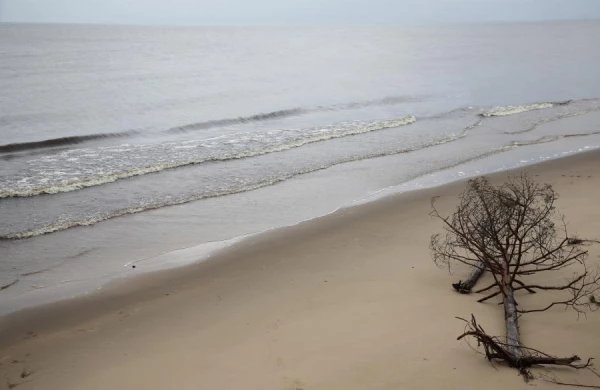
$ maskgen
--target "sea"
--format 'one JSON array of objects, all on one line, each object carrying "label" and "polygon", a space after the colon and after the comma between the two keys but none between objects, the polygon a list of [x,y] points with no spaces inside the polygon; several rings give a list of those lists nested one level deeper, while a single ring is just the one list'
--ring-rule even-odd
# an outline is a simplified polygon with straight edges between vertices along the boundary
[{"label": "sea", "polygon": [[0,314],[97,291],[115,280],[126,281],[140,273],[184,265],[212,256],[221,249],[253,235],[326,215],[339,209],[390,194],[443,184],[459,179],[519,167],[600,147],[600,21],[570,21],[564,22],[400,26],[270,27],[174,27],[0,24]]}]

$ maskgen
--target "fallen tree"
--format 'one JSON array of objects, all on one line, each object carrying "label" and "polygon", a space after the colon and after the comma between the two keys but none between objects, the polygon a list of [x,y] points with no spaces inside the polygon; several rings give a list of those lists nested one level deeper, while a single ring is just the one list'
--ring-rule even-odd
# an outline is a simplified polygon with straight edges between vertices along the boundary
[{"label": "fallen tree", "polygon": [[[501,361],[517,369],[527,379],[531,378],[529,367],[544,365],[558,365],[576,368],[586,368],[591,364],[591,360],[581,364],[578,356],[559,358],[522,346],[518,322],[522,314],[545,311],[557,306],[573,309],[580,314],[590,306],[590,297],[599,289],[600,273],[589,269],[586,263],[587,253],[581,246],[586,241],[569,236],[564,218],[556,212],[555,203],[558,196],[550,185],[541,185],[533,182],[526,174],[510,178],[505,184],[494,187],[486,177],[470,180],[465,191],[460,195],[458,208],[451,216],[442,216],[435,207],[435,198],[432,202],[432,216],[442,221],[445,233],[432,235],[430,245],[434,261],[437,265],[450,267],[453,263],[461,263],[474,268],[466,282],[453,283],[455,290],[468,294],[484,272],[492,276],[492,283],[476,292],[488,294],[477,301],[484,302],[496,297],[501,298],[505,316],[506,335],[503,340],[486,334],[474,317],[467,321],[465,332],[458,338],[472,337],[484,348],[486,357],[490,360]],[[553,300],[539,307],[525,308],[517,303],[517,294],[524,291],[533,293],[553,291],[558,294]],[[573,273],[571,279],[559,284],[538,282],[547,273],[568,269]]]}]

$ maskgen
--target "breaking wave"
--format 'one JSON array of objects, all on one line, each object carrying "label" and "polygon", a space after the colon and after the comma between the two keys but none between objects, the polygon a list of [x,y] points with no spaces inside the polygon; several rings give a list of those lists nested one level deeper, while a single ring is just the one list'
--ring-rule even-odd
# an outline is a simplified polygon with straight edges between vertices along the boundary
[{"label": "breaking wave", "polygon": [[566,101],[556,102],[549,102],[537,103],[526,105],[506,106],[496,107],[489,111],[479,114],[484,117],[505,116],[513,115],[525,112],[536,110],[540,110],[554,107],[556,106],[567,105],[571,103],[571,99]]},{"label": "breaking wave", "polygon": [[[242,124],[280,119],[303,115],[308,113],[319,112],[358,109],[371,106],[386,105],[391,105],[419,101],[424,97],[391,96],[380,99],[371,100],[332,105],[328,106],[301,107],[286,109],[246,116],[205,121],[187,124],[170,128],[162,131],[164,133],[183,133],[198,130]],[[142,134],[141,130],[131,130],[120,132],[91,134],[87,135],[68,136],[44,140],[0,145],[0,153],[11,153],[37,149],[48,148],[79,144],[91,141],[115,138],[124,138]]]},{"label": "breaking wave", "polygon": [[277,130],[259,133],[241,133],[217,137],[206,140],[197,140],[139,145],[123,145],[90,149],[75,149],[29,161],[29,168],[11,176],[0,178],[0,198],[27,196],[65,192],[112,182],[121,179],[209,161],[220,161],[245,158],[283,151],[312,143],[407,125],[417,121],[413,115],[394,120],[369,122],[352,122],[317,128],[298,130]]},{"label": "breaking wave", "polygon": [[[327,169],[333,166],[351,162],[411,152],[444,144],[466,137],[470,131],[479,125],[481,121],[477,121],[463,129],[460,133],[447,135],[431,142],[406,148],[401,148],[393,150],[374,152],[368,154],[351,156],[329,163],[305,167],[286,174],[274,175],[255,182],[239,183],[239,185],[219,190],[178,197],[166,197],[160,200],[145,201],[133,207],[92,215],[79,219],[60,220],[37,228],[0,235],[0,239],[6,240],[15,239],[23,239],[56,232],[79,226],[89,226],[110,219],[164,207],[178,205],[204,199],[240,193],[276,184],[300,175]],[[470,158],[460,163],[467,162],[503,151],[503,149],[490,151],[480,156]]]}]

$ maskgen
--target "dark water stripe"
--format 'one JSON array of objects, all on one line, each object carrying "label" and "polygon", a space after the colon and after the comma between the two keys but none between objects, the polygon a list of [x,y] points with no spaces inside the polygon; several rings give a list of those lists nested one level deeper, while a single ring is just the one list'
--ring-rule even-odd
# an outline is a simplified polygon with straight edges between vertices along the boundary
[{"label": "dark water stripe", "polygon": [[[69,145],[78,144],[90,141],[114,138],[124,138],[140,134],[141,131],[132,130],[128,131],[115,133],[104,133],[76,136],[63,137],[38,141],[0,145],[0,153],[7,153]],[[263,121],[300,115],[311,110],[299,108],[290,109],[258,114],[246,117],[231,118],[194,123],[176,127],[167,130],[166,133],[177,133],[223,126]]]},{"label": "dark water stripe", "polygon": [[7,153],[38,149],[77,144],[89,141],[102,139],[115,138],[123,138],[141,133],[138,131],[125,131],[127,132],[115,133],[103,133],[77,136],[73,136],[50,139],[38,141],[0,145],[0,153]]},{"label": "dark water stripe", "polygon": [[265,113],[256,114],[251,116],[214,120],[189,124],[168,129],[166,132],[171,133],[178,133],[223,126],[271,120],[301,115],[315,110],[300,108],[294,108],[292,109],[282,110]]}]

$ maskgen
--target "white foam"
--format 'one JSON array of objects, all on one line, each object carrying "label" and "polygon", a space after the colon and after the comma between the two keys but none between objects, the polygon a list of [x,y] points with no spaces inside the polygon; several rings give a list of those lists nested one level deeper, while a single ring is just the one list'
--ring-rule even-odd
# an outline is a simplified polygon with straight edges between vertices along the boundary
[{"label": "white foam", "polygon": [[[316,142],[404,126],[416,122],[415,116],[409,116],[399,119],[364,123],[359,121],[311,129],[271,131],[267,133],[244,133],[204,140],[143,145],[123,149],[123,146],[98,148],[101,153],[91,153],[89,149],[75,149],[58,154],[51,159],[45,158],[29,161],[30,168],[12,176],[0,178],[1,185],[0,198],[61,193],[109,183],[117,180],[210,161],[220,161],[245,158],[283,151]],[[74,163],[73,158],[84,160],[90,157],[95,158]],[[115,156],[115,153],[123,153],[127,150],[127,154]],[[23,177],[28,177],[30,181],[24,182]]]},{"label": "white foam", "polygon": [[564,105],[569,104],[569,100],[564,102],[547,102],[537,103],[526,105],[516,105],[502,106],[496,107],[489,111],[480,114],[485,117],[502,116],[506,116],[513,115],[534,110],[540,110],[554,107],[558,105]]}]

